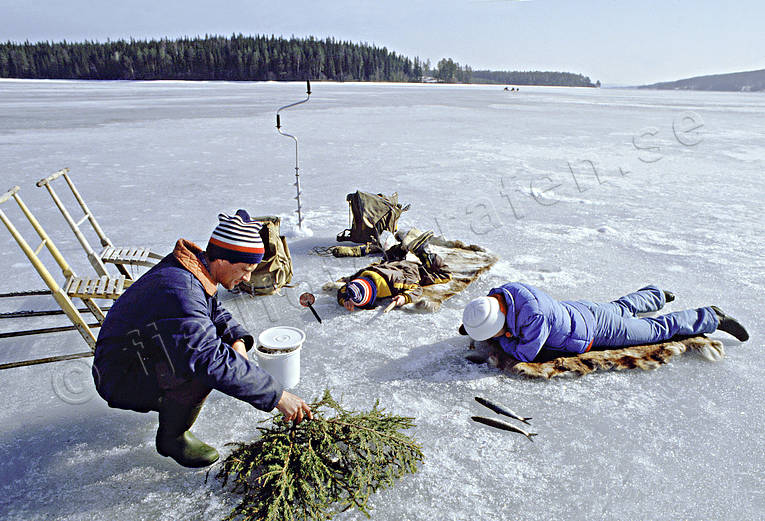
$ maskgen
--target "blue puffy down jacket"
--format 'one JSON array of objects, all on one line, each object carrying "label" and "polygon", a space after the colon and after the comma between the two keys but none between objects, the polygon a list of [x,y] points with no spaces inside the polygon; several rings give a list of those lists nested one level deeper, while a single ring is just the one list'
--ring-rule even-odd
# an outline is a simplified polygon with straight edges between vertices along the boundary
[{"label": "blue puffy down jacket", "polygon": [[591,311],[582,303],[574,301],[557,301],[539,289],[522,283],[512,282],[491,290],[488,294],[501,296],[506,306],[506,334],[498,339],[502,349],[519,361],[532,362],[542,348],[575,353],[582,353],[588,351],[592,345],[595,331],[595,318]]}]

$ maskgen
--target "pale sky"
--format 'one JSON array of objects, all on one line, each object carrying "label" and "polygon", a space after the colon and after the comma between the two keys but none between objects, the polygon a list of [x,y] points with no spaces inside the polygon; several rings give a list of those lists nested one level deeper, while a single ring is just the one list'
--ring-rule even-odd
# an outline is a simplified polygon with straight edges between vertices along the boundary
[{"label": "pale sky", "polygon": [[703,75],[765,68],[765,3],[748,0],[729,2],[702,0],[627,1],[505,0],[354,0],[324,1],[224,0],[217,2],[194,0],[67,0],[0,0],[0,41],[70,41],[191,36],[210,34],[229,36],[233,33],[326,38],[372,43],[412,58],[430,59],[433,64],[445,56],[474,69],[511,70],[551,70],[581,73],[606,85],[636,85]]}]

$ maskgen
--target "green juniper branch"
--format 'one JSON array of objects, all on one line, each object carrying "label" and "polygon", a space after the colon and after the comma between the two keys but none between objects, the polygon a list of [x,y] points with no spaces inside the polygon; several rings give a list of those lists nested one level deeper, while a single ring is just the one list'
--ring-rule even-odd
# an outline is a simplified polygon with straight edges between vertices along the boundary
[{"label": "green juniper branch", "polygon": [[393,485],[396,479],[408,473],[414,473],[424,458],[419,444],[401,432],[414,426],[413,418],[387,414],[377,401],[370,412],[358,412],[344,409],[325,389],[322,399],[310,405],[315,419],[295,425],[286,424],[278,414],[270,418],[271,427],[258,427],[262,437],[251,443],[233,443],[234,450],[224,461],[216,477],[221,480],[224,487],[230,484],[233,492],[242,495],[242,500],[224,520],[271,521],[329,519],[338,513],[355,507],[369,517],[368,501],[371,494],[380,489]]}]

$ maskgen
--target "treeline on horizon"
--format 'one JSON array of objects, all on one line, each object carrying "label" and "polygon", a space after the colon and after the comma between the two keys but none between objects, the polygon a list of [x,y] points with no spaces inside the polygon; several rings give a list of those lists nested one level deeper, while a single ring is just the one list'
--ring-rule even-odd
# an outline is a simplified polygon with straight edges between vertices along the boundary
[{"label": "treeline on horizon", "polygon": [[412,59],[373,45],[337,41],[332,38],[325,39],[264,36],[244,36],[240,34],[229,37],[209,36],[192,38],[95,42],[72,42],[0,43],[0,77],[29,79],[129,80],[291,81],[302,80],[420,82],[431,76],[436,81],[450,83],[504,83],[522,85],[594,86],[588,78],[579,74],[552,72],[475,71],[444,57],[432,68],[429,60]]}]

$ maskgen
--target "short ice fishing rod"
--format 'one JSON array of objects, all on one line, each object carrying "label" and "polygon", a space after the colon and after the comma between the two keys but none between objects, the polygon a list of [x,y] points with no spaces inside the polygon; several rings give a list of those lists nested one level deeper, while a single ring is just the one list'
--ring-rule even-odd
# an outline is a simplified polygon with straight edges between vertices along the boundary
[{"label": "short ice fishing rod", "polygon": [[303,100],[280,107],[277,111],[276,116],[276,128],[281,135],[292,138],[295,142],[295,173],[296,181],[295,183],[297,194],[296,198],[297,202],[298,226],[302,230],[302,220],[303,222],[301,207],[301,194],[299,173],[298,152],[298,139],[293,135],[286,133],[281,130],[280,113],[281,111],[304,103],[309,100],[311,93],[310,80],[306,80],[307,90],[307,97]]}]

